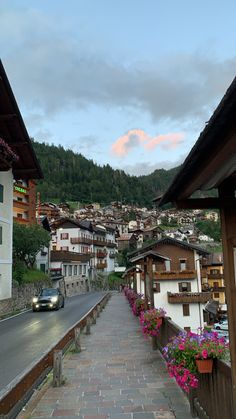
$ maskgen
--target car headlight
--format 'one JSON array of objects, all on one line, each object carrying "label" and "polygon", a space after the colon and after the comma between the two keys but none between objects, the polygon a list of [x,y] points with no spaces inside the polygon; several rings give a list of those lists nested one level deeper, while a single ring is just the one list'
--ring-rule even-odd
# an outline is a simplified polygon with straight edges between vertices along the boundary
[{"label": "car headlight", "polygon": [[38,301],[38,297],[33,297],[32,301],[33,303],[37,303]]},{"label": "car headlight", "polygon": [[51,298],[51,302],[55,303],[56,302],[58,301],[58,297],[56,296],[54,296]]}]

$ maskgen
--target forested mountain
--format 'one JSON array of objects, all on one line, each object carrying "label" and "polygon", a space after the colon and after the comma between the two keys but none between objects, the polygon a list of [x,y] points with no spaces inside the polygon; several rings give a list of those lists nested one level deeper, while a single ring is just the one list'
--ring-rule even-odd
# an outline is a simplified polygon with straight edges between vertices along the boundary
[{"label": "forested mountain", "polygon": [[41,192],[41,201],[79,201],[84,203],[95,202],[106,204],[116,200],[137,205],[150,207],[152,204],[152,199],[166,190],[179,168],[174,168],[170,170],[166,170],[162,169],[154,171],[152,174],[138,177],[129,175],[121,170],[114,170],[108,164],[102,167],[87,159],[80,154],[77,154],[70,150],[66,150],[61,146],[50,145],[33,141],[33,145],[44,175],[44,179],[38,182],[37,190]]}]

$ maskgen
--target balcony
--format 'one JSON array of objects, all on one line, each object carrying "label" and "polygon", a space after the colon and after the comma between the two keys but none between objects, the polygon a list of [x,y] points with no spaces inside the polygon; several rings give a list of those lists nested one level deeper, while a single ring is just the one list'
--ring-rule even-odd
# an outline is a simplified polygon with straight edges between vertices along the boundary
[{"label": "balcony", "polygon": [[16,211],[17,208],[24,209],[28,209],[29,207],[29,202],[19,201],[14,199],[13,202],[13,206]]},{"label": "balcony", "polygon": [[96,257],[99,258],[105,258],[107,256],[107,252],[105,251],[97,251],[96,253]]},{"label": "balcony", "polygon": [[107,263],[105,262],[100,262],[96,264],[96,268],[98,269],[102,269],[107,268]]},{"label": "balcony", "polygon": [[109,256],[109,258],[114,259],[115,259],[116,254],[114,253],[110,253]]},{"label": "balcony", "polygon": [[15,216],[13,218],[14,221],[20,224],[29,224],[29,219],[27,218],[23,218]]},{"label": "balcony", "polygon": [[169,292],[167,293],[168,297],[168,303],[174,304],[179,303],[207,303],[211,298],[211,292],[191,292],[173,293]]},{"label": "balcony", "polygon": [[50,258],[51,262],[88,262],[91,258],[91,254],[87,254],[68,251],[58,250],[52,250],[50,253]]},{"label": "balcony", "polygon": [[109,240],[106,244],[107,247],[110,248],[116,248],[117,247],[117,243],[115,242],[109,242]]},{"label": "balcony", "polygon": [[101,246],[106,246],[107,244],[106,240],[94,239],[93,242],[94,245]]},{"label": "balcony", "polygon": [[213,280],[219,280],[224,278],[224,277],[223,273],[211,274],[210,273],[207,275],[208,279]]},{"label": "balcony", "polygon": [[92,239],[84,237],[78,237],[74,238],[70,238],[72,239],[70,240],[71,244],[92,244],[93,240],[92,242]]},{"label": "balcony", "polygon": [[189,280],[197,278],[197,274],[195,270],[184,270],[182,271],[159,271],[153,272],[153,278],[156,280]]}]

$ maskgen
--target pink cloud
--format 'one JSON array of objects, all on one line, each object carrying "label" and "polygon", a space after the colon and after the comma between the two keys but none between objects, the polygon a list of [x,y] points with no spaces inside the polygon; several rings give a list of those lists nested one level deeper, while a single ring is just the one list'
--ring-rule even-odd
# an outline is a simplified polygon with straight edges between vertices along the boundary
[{"label": "pink cloud", "polygon": [[124,136],[120,137],[115,141],[111,147],[112,153],[120,157],[126,156],[131,150],[141,145],[144,149],[148,150],[152,150],[159,146],[165,149],[173,149],[179,146],[183,142],[184,138],[184,134],[180,132],[178,133],[171,133],[160,135],[153,137],[149,136],[146,132],[140,129],[134,129],[128,131]]},{"label": "pink cloud", "polygon": [[158,146],[159,144],[162,148],[169,149],[173,149],[177,147],[182,143],[184,138],[184,134],[182,133],[168,133],[170,134],[159,135],[150,139],[144,146],[146,150],[152,150]]}]

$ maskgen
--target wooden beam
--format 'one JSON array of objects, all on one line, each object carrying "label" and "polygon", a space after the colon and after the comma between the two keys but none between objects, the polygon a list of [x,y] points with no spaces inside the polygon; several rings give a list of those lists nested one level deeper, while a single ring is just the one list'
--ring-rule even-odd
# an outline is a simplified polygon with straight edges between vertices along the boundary
[{"label": "wooden beam", "polygon": [[[227,307],[229,326],[231,365],[232,393],[234,417],[236,418],[236,265],[236,256],[235,258],[236,250],[236,203],[230,207],[222,207],[220,211],[223,249],[224,263],[224,278],[226,289]],[[222,200],[231,193],[232,199],[234,196],[234,188],[231,186],[231,190],[221,187],[223,188],[219,188],[219,194]]]},{"label": "wooden beam", "polygon": [[14,112],[14,114],[0,114],[0,121],[11,120],[9,119],[17,118],[17,116]]},{"label": "wooden beam", "polygon": [[236,198],[227,196],[223,198],[225,199],[219,198],[204,198],[188,199],[176,200],[173,204],[179,209],[208,209],[225,208],[229,207],[229,208],[236,205]]}]

